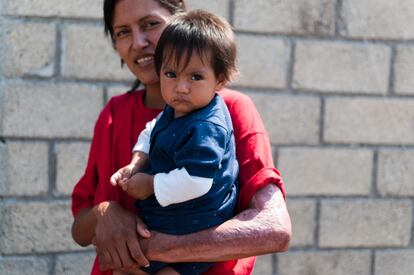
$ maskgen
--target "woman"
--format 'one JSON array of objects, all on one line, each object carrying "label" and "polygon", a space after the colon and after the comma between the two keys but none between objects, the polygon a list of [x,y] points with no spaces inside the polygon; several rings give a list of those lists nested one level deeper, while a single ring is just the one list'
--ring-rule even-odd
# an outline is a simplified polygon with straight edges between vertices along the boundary
[{"label": "woman", "polygon": [[[92,274],[104,274],[100,270],[122,270],[139,274],[138,266],[147,266],[150,260],[166,262],[186,262],[209,261],[219,262],[212,267],[207,274],[250,274],[254,263],[254,257],[244,258],[255,255],[287,250],[291,235],[290,220],[285,205],[283,184],[277,170],[273,167],[269,140],[260,118],[253,104],[246,96],[231,90],[223,89],[219,93],[224,99],[230,111],[235,132],[237,158],[240,166],[239,182],[240,190],[238,201],[239,214],[232,219],[216,227],[189,235],[175,236],[148,231],[140,219],[135,215],[134,200],[117,187],[112,187],[108,181],[112,173],[130,162],[132,147],[145,124],[159,113],[165,104],[161,97],[159,80],[154,67],[153,56],[158,40],[168,18],[174,13],[185,10],[184,2],[175,0],[104,0],[105,30],[111,37],[117,52],[133,74],[144,84],[145,89],[135,91],[136,87],[129,93],[111,99],[100,115],[96,125],[86,172],[74,188],[72,209],[75,217],[72,230],[74,240],[81,245],[86,246],[92,243],[96,245],[99,261],[95,261]],[[241,260],[230,259],[246,258]]]}]

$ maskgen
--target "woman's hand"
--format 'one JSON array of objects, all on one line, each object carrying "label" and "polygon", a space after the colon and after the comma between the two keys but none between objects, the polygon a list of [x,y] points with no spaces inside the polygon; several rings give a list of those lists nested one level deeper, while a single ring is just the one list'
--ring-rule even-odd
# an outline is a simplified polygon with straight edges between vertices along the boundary
[{"label": "woman's hand", "polygon": [[135,266],[135,267],[128,269],[114,270],[112,274],[113,275],[147,275],[149,274],[145,272],[140,269],[139,266]]},{"label": "woman's hand", "polygon": [[110,269],[132,268],[134,265],[143,266],[148,266],[149,262],[143,253],[140,246],[139,241],[139,237],[150,238],[150,233],[145,224],[134,214],[122,208],[118,203],[110,201],[111,202],[103,202],[94,207],[93,211],[97,221],[95,229],[95,236],[92,243],[96,246],[97,254],[99,258],[100,268],[103,271]]}]

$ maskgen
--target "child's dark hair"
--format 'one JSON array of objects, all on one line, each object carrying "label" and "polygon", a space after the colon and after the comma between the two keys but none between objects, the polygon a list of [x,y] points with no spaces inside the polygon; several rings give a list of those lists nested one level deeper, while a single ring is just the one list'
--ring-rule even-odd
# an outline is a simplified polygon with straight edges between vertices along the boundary
[{"label": "child's dark hair", "polygon": [[[193,53],[198,54],[203,61],[210,53],[211,65],[217,78],[220,76],[229,82],[237,71],[236,64],[236,44],[234,38],[234,34],[230,25],[227,21],[209,12],[201,10],[196,10],[185,13],[181,13],[172,17],[167,24],[159,40],[155,51],[155,55],[154,59],[156,70],[159,76],[163,64],[172,61],[179,65],[183,65],[182,69],[187,66]],[[185,62],[180,64],[183,57]],[[174,56],[175,60],[171,60]]]}]

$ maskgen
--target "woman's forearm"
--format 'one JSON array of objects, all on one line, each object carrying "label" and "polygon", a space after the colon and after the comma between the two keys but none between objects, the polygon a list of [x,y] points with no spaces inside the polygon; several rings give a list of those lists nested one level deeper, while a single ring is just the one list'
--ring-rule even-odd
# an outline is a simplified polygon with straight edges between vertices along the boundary
[{"label": "woman's forearm", "polygon": [[86,208],[79,211],[74,220],[72,227],[72,236],[76,243],[82,246],[86,246],[91,244],[95,233],[96,222],[97,222],[95,215],[94,216],[92,208]]},{"label": "woman's forearm", "polygon": [[175,236],[154,232],[149,240],[142,240],[142,245],[145,255],[151,260],[167,262],[222,261],[250,256],[284,251],[288,248],[291,236],[291,225],[289,216],[283,196],[279,188],[275,185],[271,184],[258,191],[251,200],[250,208],[242,212],[233,218],[216,227],[187,235]]},{"label": "woman's forearm", "polygon": [[92,244],[92,241],[95,236],[97,223],[98,223],[98,218],[102,217],[107,209],[111,206],[113,207],[116,203],[111,201],[105,201],[96,205],[92,208],[86,208],[79,211],[74,220],[72,227],[72,234],[73,238],[78,244],[82,246],[86,246]]}]

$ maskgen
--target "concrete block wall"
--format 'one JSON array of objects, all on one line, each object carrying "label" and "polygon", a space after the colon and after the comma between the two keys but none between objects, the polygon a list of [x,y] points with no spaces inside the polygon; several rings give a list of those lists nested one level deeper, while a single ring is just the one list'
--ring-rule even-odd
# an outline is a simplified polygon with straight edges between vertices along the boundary
[{"label": "concrete block wall", "polygon": [[[228,19],[236,30],[239,47],[239,64],[241,75],[231,86],[252,96],[270,134],[276,164],[284,177],[288,194],[287,202],[293,225],[293,238],[290,252],[259,257],[254,273],[274,275],[340,275],[344,274],[383,275],[387,274],[406,275],[414,274],[413,203],[414,199],[414,6],[412,0],[216,0],[212,1],[188,0],[189,7],[208,9]],[[95,120],[108,98],[126,90],[133,76],[123,69],[102,30],[102,0],[0,0],[0,274],[89,274],[93,253],[93,248],[82,249],[71,240],[70,194],[85,165]]]}]

